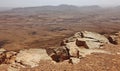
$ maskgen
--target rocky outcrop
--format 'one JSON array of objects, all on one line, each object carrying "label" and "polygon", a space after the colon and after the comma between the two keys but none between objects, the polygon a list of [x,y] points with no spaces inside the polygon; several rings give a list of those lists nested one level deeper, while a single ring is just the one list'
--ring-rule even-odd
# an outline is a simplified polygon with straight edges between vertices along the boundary
[{"label": "rocky outcrop", "polygon": [[66,60],[70,58],[69,51],[66,47],[57,47],[59,48],[49,49],[47,51],[48,54],[54,61],[59,62]]},{"label": "rocky outcrop", "polygon": [[[79,63],[80,59],[86,56],[86,55],[90,55],[92,53],[108,53],[108,52],[101,50],[98,49],[100,48],[106,44],[109,44],[109,41],[111,42],[111,41],[106,38],[104,35],[100,35],[100,34],[94,32],[82,31],[77,33],[71,37],[66,39],[62,42],[60,47],[58,47],[51,49],[46,49],[48,50],[42,49],[25,49],[18,51],[7,51],[4,49],[0,49],[0,64],[10,64],[9,70],[12,71],[17,69],[18,71],[20,68],[21,67],[33,67],[38,66],[40,61],[43,60],[48,60],[57,62],[61,62],[65,60],[68,60],[68,62],[74,64]],[[116,38],[111,37],[112,42],[117,42],[116,41]]]},{"label": "rocky outcrop", "polygon": [[22,65],[33,67],[38,66],[38,65],[41,59],[42,60],[51,60],[51,59],[48,55],[45,49],[29,49],[27,50],[20,50],[18,54],[16,56],[16,62],[19,63],[24,64]]},{"label": "rocky outcrop", "polygon": [[[74,42],[75,44],[74,45],[77,45],[79,47],[83,46],[84,48],[88,48],[88,49],[94,49],[94,48],[96,49],[96,48],[99,48],[105,44],[109,44],[109,40],[104,35],[100,35],[101,34],[95,33],[95,32],[82,31],[82,32],[79,32],[75,34],[75,35],[69,38],[67,40],[64,40],[64,42],[61,43],[65,45],[66,44],[66,47],[68,43]],[[65,42],[66,41],[66,42]]]},{"label": "rocky outcrop", "polygon": [[118,34],[118,38],[117,41],[118,39],[118,44],[120,44],[120,32],[116,33]]},{"label": "rocky outcrop", "polygon": [[17,52],[13,51],[4,51],[4,52],[0,54],[0,64],[9,64],[10,65],[8,69],[10,71],[15,71],[13,70],[17,71],[22,67],[33,67],[38,66],[40,61],[43,60],[52,60],[50,56],[49,57],[45,49],[23,49],[25,50],[21,50]]},{"label": "rocky outcrop", "polygon": [[0,53],[0,64],[10,64],[15,63],[15,60],[17,52],[11,51],[7,52],[3,52],[1,55]]},{"label": "rocky outcrop", "polygon": [[[105,45],[105,44],[109,44],[109,40],[103,35],[97,34],[99,33],[84,31],[80,32],[75,33],[72,37],[71,37],[64,40],[63,41],[62,43],[61,41],[61,47],[57,48],[55,48],[52,54],[52,59],[56,61],[57,59],[58,61],[58,62],[62,60],[62,61],[68,59],[72,60],[74,62],[72,63],[77,62],[73,60],[77,60],[75,59],[78,58],[77,61],[78,63],[78,59],[79,59],[86,56],[87,55],[92,53],[96,51],[97,52],[102,53],[106,53],[103,51],[99,51],[95,50],[98,49]],[[67,59],[64,59],[65,58]]]},{"label": "rocky outcrop", "polygon": [[108,38],[109,42],[113,44],[116,44],[117,46],[118,42],[117,37],[118,39],[118,37],[114,35],[110,35]]},{"label": "rocky outcrop", "polygon": [[97,41],[103,43],[109,43],[108,39],[103,35],[93,32],[83,31],[81,33],[84,39],[85,38],[92,39],[97,42]]},{"label": "rocky outcrop", "polygon": [[108,35],[108,39],[110,43],[115,44],[115,45],[120,44],[120,32],[116,33],[115,33],[111,35]]}]

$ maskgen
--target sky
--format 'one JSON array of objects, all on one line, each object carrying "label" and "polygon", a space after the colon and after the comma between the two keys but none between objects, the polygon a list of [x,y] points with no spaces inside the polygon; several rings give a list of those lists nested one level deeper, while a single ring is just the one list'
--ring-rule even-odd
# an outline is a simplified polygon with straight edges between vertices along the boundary
[{"label": "sky", "polygon": [[79,6],[92,5],[108,6],[115,6],[120,5],[120,0],[0,0],[0,7],[29,7],[36,6],[51,5],[57,5],[64,4],[75,5]]}]

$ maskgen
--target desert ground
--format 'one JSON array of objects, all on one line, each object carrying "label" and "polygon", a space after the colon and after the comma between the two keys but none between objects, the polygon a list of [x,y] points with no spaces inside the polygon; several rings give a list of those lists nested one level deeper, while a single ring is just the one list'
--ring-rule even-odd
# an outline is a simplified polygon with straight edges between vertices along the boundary
[{"label": "desert ground", "polygon": [[[55,48],[61,45],[62,40],[71,36],[77,32],[82,31],[86,31],[97,32],[101,34],[107,34],[111,35],[112,34],[120,31],[120,19],[119,8],[107,8],[109,9],[95,10],[94,9],[91,11],[74,11],[76,12],[72,11],[68,12],[67,11],[63,12],[64,11],[43,12],[39,11],[35,12],[28,12],[32,10],[25,11],[13,10],[4,12],[0,12],[0,48],[3,48],[7,50],[8,51],[12,51],[10,50],[17,51],[22,49],[37,48],[47,49],[50,48]],[[57,64],[52,63],[48,61],[41,61],[39,65],[39,66],[32,68],[24,68],[20,70],[23,71],[120,71],[120,44],[116,45],[111,44],[109,45],[105,45],[103,49],[102,47],[102,50],[111,51],[109,52],[115,53],[113,55],[101,53],[94,53],[80,60],[81,61],[77,64],[72,64],[65,62],[55,63]],[[7,65],[1,65],[0,67],[0,71],[6,71],[6,69]]]}]

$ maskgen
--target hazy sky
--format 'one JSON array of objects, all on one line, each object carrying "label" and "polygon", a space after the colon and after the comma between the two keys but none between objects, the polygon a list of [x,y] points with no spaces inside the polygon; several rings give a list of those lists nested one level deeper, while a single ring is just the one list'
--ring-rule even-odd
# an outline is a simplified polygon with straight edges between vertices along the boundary
[{"label": "hazy sky", "polygon": [[112,6],[120,5],[120,0],[0,0],[0,7],[21,7],[34,6],[49,5],[54,5],[65,4],[76,5],[80,6],[87,5],[95,5],[106,6],[110,6],[114,5]]}]

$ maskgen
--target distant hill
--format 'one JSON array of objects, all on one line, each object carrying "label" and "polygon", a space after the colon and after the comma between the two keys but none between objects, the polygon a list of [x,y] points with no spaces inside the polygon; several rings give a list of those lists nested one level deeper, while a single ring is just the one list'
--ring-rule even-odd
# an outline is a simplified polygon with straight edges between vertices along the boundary
[{"label": "distant hill", "polygon": [[48,15],[50,16],[57,15],[55,16],[60,15],[72,15],[70,14],[76,15],[80,15],[80,16],[84,14],[85,15],[90,15],[94,14],[95,16],[95,14],[108,15],[112,15],[119,16],[120,8],[120,6],[115,7],[111,7],[107,8],[109,7],[105,8],[107,7],[104,8],[97,5],[85,6],[81,6],[69,5],[64,4],[56,6],[47,5],[49,6],[44,6],[30,7],[24,7],[9,9],[11,8],[1,8],[2,12],[3,11],[5,12],[0,13],[2,15],[10,14],[25,15],[39,15],[37,14],[44,15]]},{"label": "distant hill", "polygon": [[27,11],[33,11],[35,12],[40,11],[38,12],[45,11],[58,11],[71,10],[77,10],[79,8],[77,6],[67,5],[60,5],[58,6],[45,6],[33,7],[29,7],[19,8],[15,8],[11,11],[24,11],[22,12]]},{"label": "distant hill", "polygon": [[72,10],[76,10],[74,11],[78,10],[76,11],[83,9],[87,9],[85,10],[90,9],[98,9],[102,8],[96,5],[90,6],[84,6],[80,7],[72,5],[66,5],[62,4],[64,5],[54,6],[43,6],[35,7],[31,7],[19,8],[12,9],[15,11],[23,11],[21,10],[26,11],[30,11],[30,10],[34,11],[32,10],[37,11],[50,10],[57,11],[61,11]]},{"label": "distant hill", "polygon": [[7,11],[12,9],[13,8],[5,7],[0,7],[0,11]]},{"label": "distant hill", "polygon": [[81,12],[86,12],[84,11],[88,12],[92,11],[99,10],[102,8],[96,5],[90,6],[83,6],[81,7],[72,5],[68,5],[62,4],[64,5],[54,6],[45,6],[31,7],[27,7],[19,8],[15,8],[11,10],[10,10],[6,12],[13,13],[23,14],[27,14],[40,13],[71,13],[69,12],[74,13],[75,13],[78,12],[76,13]]}]

